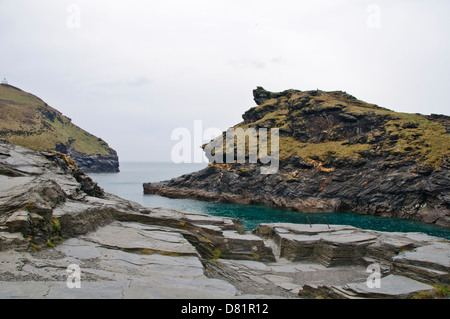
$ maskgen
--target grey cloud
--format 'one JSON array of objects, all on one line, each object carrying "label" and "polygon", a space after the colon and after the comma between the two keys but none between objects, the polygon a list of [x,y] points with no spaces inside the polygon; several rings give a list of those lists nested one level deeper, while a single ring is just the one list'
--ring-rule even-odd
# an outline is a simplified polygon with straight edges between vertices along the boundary
[{"label": "grey cloud", "polygon": [[[366,9],[371,2],[356,0],[337,1],[332,0],[310,1],[289,0],[271,1],[221,1],[200,0],[184,1],[110,0],[106,1],[0,0],[0,41],[1,45],[0,78],[6,77],[11,84],[37,95],[72,119],[78,125],[104,139],[117,150],[122,159],[156,160],[170,159],[170,153],[164,145],[170,145],[170,131],[176,126],[191,127],[194,119],[202,119],[207,126],[225,129],[241,121],[241,114],[254,105],[251,91],[259,84],[272,92],[292,88],[301,89],[344,90],[363,100],[403,112],[435,113],[448,114],[448,107],[445,103],[450,73],[450,21],[447,16],[450,9],[450,1],[440,0],[418,1],[402,0],[394,1],[380,0],[382,26],[378,29],[368,29],[366,22],[369,14]],[[79,4],[81,11],[81,28],[68,28],[65,23],[70,16],[66,8],[72,3]],[[142,143],[159,128],[154,140],[156,150],[142,147]]]}]

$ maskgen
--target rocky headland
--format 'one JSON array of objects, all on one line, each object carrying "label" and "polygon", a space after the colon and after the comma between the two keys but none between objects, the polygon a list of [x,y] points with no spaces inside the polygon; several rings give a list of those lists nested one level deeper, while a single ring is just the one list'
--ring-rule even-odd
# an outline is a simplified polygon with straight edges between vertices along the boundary
[{"label": "rocky headland", "polygon": [[[327,92],[318,90],[309,91],[289,90],[277,93],[270,92],[259,87],[252,92],[257,105],[244,113],[242,122],[233,127],[244,129],[279,128],[279,170],[272,174],[261,174],[260,168],[263,164],[258,156],[258,163],[250,163],[248,144],[246,150],[246,163],[225,162],[219,164],[210,153],[205,155],[211,159],[208,168],[160,183],[147,183],[143,185],[145,193],[177,198],[190,198],[204,200],[263,205],[304,212],[349,212],[417,220],[450,228],[450,117],[443,115],[428,115],[400,113],[361,101],[342,91]],[[227,152],[224,144],[223,155]]]},{"label": "rocky headland", "polygon": [[[247,298],[443,298],[448,297],[450,241],[419,233],[392,233],[373,231],[342,225],[261,224],[251,232],[245,231],[239,220],[162,208],[147,208],[105,192],[76,166],[72,160],[61,153],[38,152],[0,140],[0,298]],[[369,288],[367,265],[376,265],[381,277],[379,287]],[[67,284],[75,264],[80,270],[80,289]]]},{"label": "rocky headland", "polygon": [[70,156],[75,162],[79,168],[86,172],[119,172],[119,161],[117,153],[103,140],[89,133],[72,123],[70,119],[35,95],[25,92],[18,88],[7,84],[0,84],[0,137],[14,144],[40,151],[55,151]]}]

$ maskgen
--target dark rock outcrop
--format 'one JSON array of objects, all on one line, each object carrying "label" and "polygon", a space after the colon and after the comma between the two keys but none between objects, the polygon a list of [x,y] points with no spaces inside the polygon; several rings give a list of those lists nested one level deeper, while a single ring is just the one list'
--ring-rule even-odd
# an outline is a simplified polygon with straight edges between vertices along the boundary
[{"label": "dark rock outcrop", "polygon": [[78,168],[82,170],[87,173],[112,173],[120,171],[119,164],[119,159],[116,151],[112,149],[108,150],[109,155],[93,154],[85,154],[77,151],[72,148],[68,148],[65,153],[74,160],[77,164]]},{"label": "dark rock outcrop", "polygon": [[264,205],[306,212],[351,212],[409,219],[450,227],[450,136],[447,129],[450,118],[445,116],[396,113],[378,106],[360,101],[345,92],[302,91],[290,90],[279,93],[270,93],[259,86],[254,92],[255,102],[259,105],[243,114],[244,121],[234,128],[280,128],[280,163],[277,173],[265,175],[260,173],[261,164],[243,163],[233,163],[221,164],[212,162],[204,170],[159,183],[147,183],[143,185],[144,193],[179,198],[191,198],[205,200]]}]

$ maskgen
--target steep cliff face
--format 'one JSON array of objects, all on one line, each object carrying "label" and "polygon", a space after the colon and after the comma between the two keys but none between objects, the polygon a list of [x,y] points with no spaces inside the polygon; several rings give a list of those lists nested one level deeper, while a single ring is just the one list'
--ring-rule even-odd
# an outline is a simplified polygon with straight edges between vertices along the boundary
[{"label": "steep cliff face", "polygon": [[144,184],[144,192],[174,197],[187,197],[208,200],[267,205],[307,212],[352,212],[418,220],[450,227],[450,138],[449,134],[450,120],[449,116],[399,113],[361,101],[344,92],[305,91],[291,90],[277,93],[269,92],[259,86],[253,93],[257,105],[243,114],[243,121],[233,128],[279,128],[279,153],[280,161],[278,173],[263,175],[258,168],[262,164],[240,163],[217,164],[212,162],[205,170],[160,183]]},{"label": "steep cliff face", "polygon": [[70,156],[74,159],[79,168],[87,172],[119,172],[119,162],[117,154],[106,142],[83,130],[72,123],[70,119],[57,110],[51,107],[41,99],[12,86],[1,84],[0,89],[0,137],[14,144],[41,151],[57,151]]}]

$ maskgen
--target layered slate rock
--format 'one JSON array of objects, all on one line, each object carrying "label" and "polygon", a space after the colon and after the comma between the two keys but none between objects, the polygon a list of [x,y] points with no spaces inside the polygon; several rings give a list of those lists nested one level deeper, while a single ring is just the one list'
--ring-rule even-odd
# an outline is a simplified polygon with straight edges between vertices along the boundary
[{"label": "layered slate rock", "polygon": [[333,226],[333,230],[324,225],[312,225],[311,227],[307,225],[286,224],[272,225],[260,224],[253,232],[274,239],[280,248],[280,256],[293,261],[304,260],[314,260],[326,266],[346,265],[350,265],[359,263],[364,255],[368,245],[373,244],[378,237],[369,233],[361,232],[355,227],[345,226]]},{"label": "layered slate rock", "polygon": [[[240,220],[192,212],[161,208],[147,208],[105,192],[62,154],[38,152],[4,142],[0,146],[0,274],[0,298],[250,298],[273,297],[295,298],[299,295],[306,298],[319,296],[334,298],[378,297],[407,298],[419,293],[433,293],[433,284],[448,285],[448,261],[449,241],[418,233],[389,233],[370,231],[343,225],[260,224],[253,232],[245,231]],[[379,263],[382,273],[382,290],[372,291],[363,288],[367,277],[366,266]],[[81,289],[67,288],[68,266],[81,267]]]},{"label": "layered slate rock", "polygon": [[[415,265],[448,272],[450,264],[449,250],[450,246],[447,240],[419,233],[393,233],[365,230],[351,226],[314,224],[310,225],[282,223],[278,224],[259,224],[253,233],[272,241],[278,246],[279,256],[292,261],[315,261],[327,267],[342,265],[353,265],[357,264],[366,265],[371,262],[376,262],[381,265],[398,267],[400,273],[400,266],[408,264]],[[440,282],[444,283],[449,279],[442,277]]]},{"label": "layered slate rock", "polygon": [[356,298],[409,298],[422,293],[433,294],[435,284],[444,285],[450,285],[450,244],[447,240],[418,233],[387,233],[369,230],[365,230],[350,226],[326,225],[268,224],[261,224],[252,232],[274,242],[278,249],[278,256],[293,261],[300,261],[312,263],[316,262],[328,268],[359,265],[363,266],[376,265],[380,272],[380,287],[369,287],[366,281],[360,282],[352,282],[342,285],[320,285],[307,283],[300,288],[299,295],[303,297]]},{"label": "layered slate rock", "polygon": [[432,244],[405,251],[393,258],[393,273],[398,274],[405,275],[415,279],[431,283],[441,283],[450,284],[450,246],[445,242],[433,242]]},{"label": "layered slate rock", "polygon": [[[218,138],[204,145],[205,155],[210,159],[209,168],[159,183],[144,183],[144,193],[177,198],[188,198],[215,201],[263,205],[304,212],[349,212],[417,220],[450,228],[450,130],[450,117],[443,115],[428,115],[399,113],[359,100],[345,92],[337,91],[328,92],[317,90],[310,91],[288,90],[281,92],[269,92],[258,86],[253,92],[256,105],[244,113],[242,122],[235,125],[232,129],[255,130],[275,128],[279,130],[279,166],[277,171],[267,175],[261,173],[261,168],[266,166],[261,159],[265,154],[258,154],[258,163],[251,163],[249,154],[251,146],[245,145],[245,163],[239,161],[236,155],[238,147],[223,147],[223,153],[230,152],[236,161],[227,161],[225,154],[223,161],[215,157]],[[214,152],[208,153],[211,148]]]},{"label": "layered slate rock", "polygon": [[323,297],[337,299],[373,298],[390,299],[408,299],[425,293],[432,295],[433,293],[433,286],[403,276],[389,275],[380,280],[380,286],[371,288],[365,282],[361,283],[350,283],[343,286],[327,286],[305,285],[298,295],[312,297]]},{"label": "layered slate rock", "polygon": [[[207,278],[204,274],[204,268],[197,255],[195,248],[178,233],[172,229],[164,227],[155,227],[134,223],[115,222],[83,236],[69,239],[51,250],[35,252],[28,251],[0,253],[2,268],[0,275],[0,298],[7,298],[114,298],[187,298],[234,297],[237,293],[236,288],[225,281]],[[69,289],[66,284],[68,276],[66,268],[74,264],[81,268],[80,289]]]}]

